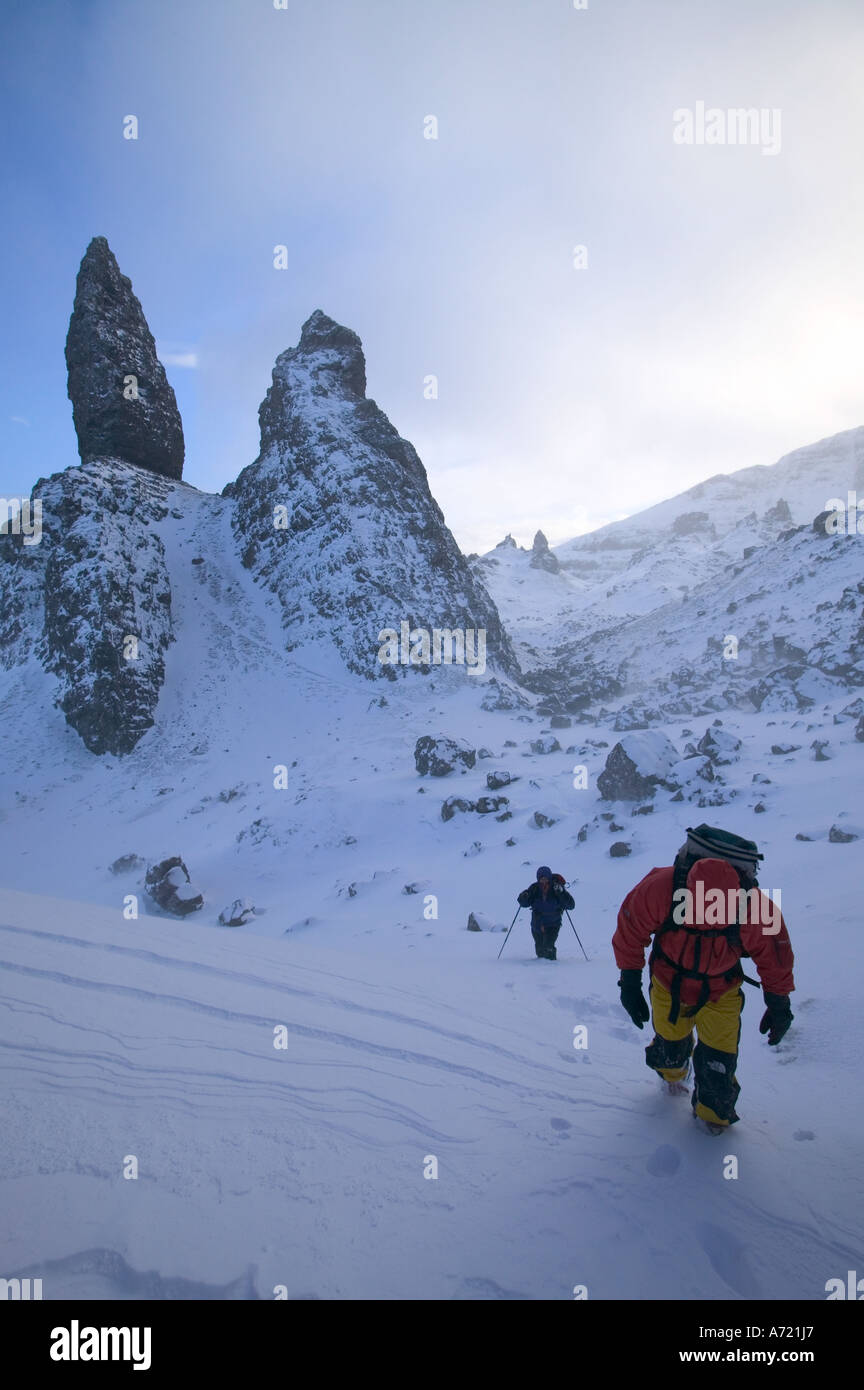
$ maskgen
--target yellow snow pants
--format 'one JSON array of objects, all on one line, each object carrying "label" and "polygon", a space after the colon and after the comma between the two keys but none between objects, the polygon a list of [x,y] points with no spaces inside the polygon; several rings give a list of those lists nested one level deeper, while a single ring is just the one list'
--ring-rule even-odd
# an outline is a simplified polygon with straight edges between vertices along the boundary
[{"label": "yellow snow pants", "polygon": [[[695,1113],[704,1120],[717,1124],[731,1124],[739,1120],[734,1108],[740,1089],[736,1077],[741,1012],[744,1004],[743,992],[737,983],[717,999],[707,1003],[692,1016],[686,1017],[683,1008],[675,1024],[669,1021],[672,999],[668,990],[652,975],[649,991],[655,1039],[646,1050],[646,1062],[668,1082],[683,1080],[687,1073],[687,1063],[693,1051],[694,1089],[691,1101]],[[694,1052],[692,1034],[695,1026],[698,1042]]]}]

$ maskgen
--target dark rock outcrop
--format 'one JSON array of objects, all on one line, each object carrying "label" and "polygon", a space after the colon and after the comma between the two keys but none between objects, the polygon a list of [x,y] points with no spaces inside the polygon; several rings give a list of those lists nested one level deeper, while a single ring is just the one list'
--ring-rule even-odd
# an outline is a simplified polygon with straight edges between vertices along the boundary
[{"label": "dark rock outcrop", "polygon": [[452,773],[460,763],[463,770],[473,768],[476,760],[476,751],[464,740],[456,740],[440,736],[436,738],[428,735],[419,738],[415,746],[414,758],[417,772],[422,776],[442,777]]},{"label": "dark rock outcrop", "polygon": [[81,460],[120,459],[178,481],[182,476],[184,445],[182,426],[173,389],[156,354],[155,343],[129,278],[122,274],[104,236],[92,239],[79,266],[76,294],[66,342],[68,387]]},{"label": "dark rock outcrop", "polygon": [[530,564],[532,568],[544,570],[551,573],[558,573],[560,569],[559,561],[549,548],[548,542],[542,530],[538,530],[534,538]]},{"label": "dark rock outcrop", "polygon": [[333,642],[349,668],[370,678],[396,679],[408,672],[439,673],[447,658],[411,661],[387,657],[383,633],[424,632],[483,632],[487,665],[518,676],[518,666],[495,605],[457,545],[429,489],[425,469],[411,444],[400,436],[373,399],[367,399],[363,349],[357,335],[316,310],[303,326],[299,344],[279,355],[268,392],[260,408],[261,446],[259,457],[224,492],[237,501],[233,525],[244,565],[279,598],[288,649],[323,638]]},{"label": "dark rock outcrop", "polygon": [[[32,654],[58,679],[55,703],[92,753],[128,754],[154,722],[155,710],[164,678],[164,653],[173,638],[170,585],[163,544],[152,524],[166,517],[171,482],[119,462],[93,462],[39,480],[33,490],[43,504],[41,543],[25,549],[19,536],[0,537],[0,640],[7,666],[23,663]],[[3,601],[7,593],[11,601],[7,611]]]}]

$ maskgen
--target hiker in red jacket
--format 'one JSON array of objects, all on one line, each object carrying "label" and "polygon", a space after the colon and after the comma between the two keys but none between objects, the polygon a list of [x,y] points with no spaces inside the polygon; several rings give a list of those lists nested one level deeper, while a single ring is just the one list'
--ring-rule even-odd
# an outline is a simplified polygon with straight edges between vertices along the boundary
[{"label": "hiker in red jacket", "polygon": [[[674,866],[654,868],[629,892],[620,909],[612,946],[620,971],[621,1003],[640,1030],[650,1015],[640,982],[646,950],[654,940],[649,963],[651,1015],[656,1036],[646,1050],[646,1064],[658,1072],[671,1094],[686,1093],[692,1051],[694,1086],[691,1102],[695,1114],[715,1134],[739,1120],[734,1107],[740,1091],[736,1073],[743,994],[741,981],[762,985],[766,1007],[759,1029],[771,1046],[779,1043],[793,1020],[788,995],[794,990],[792,949],[780,908],[757,888],[756,863],[709,857],[711,837],[690,832]],[[743,954],[753,959],[760,981],[745,976],[740,963]],[[693,1027],[699,1040],[693,1051]]]}]

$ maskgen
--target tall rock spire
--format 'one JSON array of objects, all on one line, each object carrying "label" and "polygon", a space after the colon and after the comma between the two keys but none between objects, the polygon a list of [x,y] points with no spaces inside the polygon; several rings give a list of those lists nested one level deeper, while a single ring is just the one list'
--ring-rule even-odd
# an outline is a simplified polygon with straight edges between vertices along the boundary
[{"label": "tall rock spire", "polygon": [[68,388],[82,463],[98,459],[123,460],[177,481],[182,477],[184,446],[182,425],[174,393],[156,353],[155,343],[129,278],[122,275],[105,237],[94,237],[87,248],[78,273],[76,294],[66,342]]},{"label": "tall rock spire", "polygon": [[278,356],[271,385],[260,408],[261,446],[259,457],[224,492],[237,500],[233,522],[245,565],[279,597],[289,649],[322,639],[333,643],[349,668],[370,677],[395,678],[396,672],[380,655],[381,632],[483,631],[490,666],[505,674],[518,674],[518,664],[493,600],[462,554],[431,493],[425,469],[412,445],[401,437],[374,400],[367,398],[365,364],[360,337],[317,309],[303,326],[299,343]]}]

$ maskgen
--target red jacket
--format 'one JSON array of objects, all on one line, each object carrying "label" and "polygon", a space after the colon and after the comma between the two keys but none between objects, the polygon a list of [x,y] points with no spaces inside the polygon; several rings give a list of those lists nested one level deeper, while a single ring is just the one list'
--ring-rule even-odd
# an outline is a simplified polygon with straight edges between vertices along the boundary
[{"label": "red jacket", "polygon": [[[672,929],[664,933],[659,941],[665,954],[689,970],[695,968],[710,975],[710,1000],[714,1000],[734,986],[735,981],[724,978],[746,952],[752,959],[765,991],[784,996],[794,991],[793,969],[794,957],[784,920],[764,893],[750,896],[740,918],[740,950],[721,936],[700,939],[695,933]],[[667,919],[673,906],[673,867],[654,867],[629,893],[620,908],[612,944],[618,968],[642,970],[653,933]],[[740,886],[736,870],[726,861],[702,858],[691,867],[686,883],[691,896],[683,921],[694,926],[721,927],[727,924],[727,908],[738,902],[728,896],[730,888],[735,894]],[[700,996],[701,980],[682,978],[680,999],[683,1005],[696,1005]],[[659,957],[654,961],[653,974],[669,990],[676,971]],[[710,901],[703,904],[713,890],[719,890],[723,901],[714,891],[713,910]],[[695,963],[697,947],[701,947],[698,967]],[[736,921],[734,912],[728,916],[728,923]],[[680,900],[679,918],[686,905]]]}]

